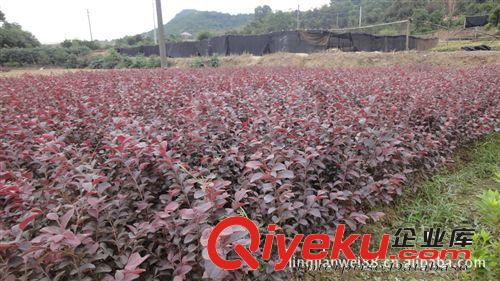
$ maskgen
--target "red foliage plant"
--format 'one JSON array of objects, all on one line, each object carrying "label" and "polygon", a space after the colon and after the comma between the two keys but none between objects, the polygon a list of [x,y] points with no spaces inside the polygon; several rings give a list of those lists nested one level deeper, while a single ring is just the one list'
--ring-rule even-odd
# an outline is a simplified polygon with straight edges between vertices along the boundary
[{"label": "red foliage plant", "polygon": [[[30,76],[0,79],[0,278],[13,280],[17,278],[55,280],[81,279],[132,280],[139,278],[147,280],[240,279],[246,270],[230,272],[219,270],[208,260],[205,249],[207,232],[223,218],[243,214],[262,225],[277,223],[288,238],[296,233],[333,233],[337,224],[347,224],[351,229],[382,216],[376,209],[377,204],[390,203],[402,190],[403,184],[414,171],[429,172],[447,159],[455,148],[499,128],[499,67],[484,66],[466,70],[429,67],[407,68],[300,69],[296,68],[248,68],[197,70],[139,70],[71,73],[60,76]],[[219,244],[221,255],[233,256],[230,245],[246,237],[242,231],[233,229],[225,232]],[[254,279],[266,279],[267,270],[251,272]]]}]

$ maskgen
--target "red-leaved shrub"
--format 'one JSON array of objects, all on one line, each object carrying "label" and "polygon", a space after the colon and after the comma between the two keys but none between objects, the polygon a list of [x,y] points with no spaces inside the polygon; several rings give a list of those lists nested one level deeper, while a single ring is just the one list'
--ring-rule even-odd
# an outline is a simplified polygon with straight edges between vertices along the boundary
[{"label": "red-leaved shrub", "polygon": [[[146,280],[240,279],[244,271],[227,272],[218,269],[208,260],[204,246],[211,227],[227,216],[245,215],[262,225],[277,223],[285,234],[320,232],[332,234],[336,224],[345,223],[355,230],[358,225],[381,217],[374,205],[391,202],[402,191],[403,183],[415,171],[430,172],[459,146],[499,127],[500,69],[494,65],[463,70],[430,67],[408,68],[359,68],[338,70],[285,68],[248,68],[197,70],[140,70],[72,73],[59,76],[26,76],[19,78],[0,78],[0,278],[9,279],[63,280],[78,279],[132,280],[138,278]],[[231,256],[230,245],[244,237],[240,231],[226,232],[220,247],[220,252]],[[251,273],[254,278],[267,278],[265,270]]]}]

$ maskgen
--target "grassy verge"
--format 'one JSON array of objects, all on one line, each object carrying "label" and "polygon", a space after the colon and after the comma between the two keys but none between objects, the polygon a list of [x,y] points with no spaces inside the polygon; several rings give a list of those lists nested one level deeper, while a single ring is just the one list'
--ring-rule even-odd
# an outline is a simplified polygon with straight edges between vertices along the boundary
[{"label": "grassy verge", "polygon": [[[461,272],[452,270],[439,272],[406,272],[402,271],[386,272],[353,271],[344,273],[332,272],[325,273],[317,272],[308,272],[298,278],[302,280],[499,280],[500,275],[500,244],[499,239],[500,221],[500,133],[495,133],[474,144],[469,148],[458,152],[453,166],[443,170],[429,179],[420,181],[415,188],[410,187],[394,204],[386,207],[382,210],[386,215],[379,223],[364,226],[358,233],[372,233],[379,240],[383,233],[394,234],[399,227],[414,227],[417,232],[417,237],[421,238],[424,229],[432,226],[447,230],[444,241],[449,241],[449,235],[452,229],[458,227],[475,227],[476,235],[472,246],[473,258],[486,260],[488,269]],[[422,244],[422,239],[418,239],[416,245]]]},{"label": "grassy verge", "polygon": [[454,51],[460,51],[462,47],[466,46],[487,45],[496,51],[500,50],[500,40],[464,40],[462,41],[444,41],[439,42],[439,44],[430,51],[434,51],[443,52]]}]

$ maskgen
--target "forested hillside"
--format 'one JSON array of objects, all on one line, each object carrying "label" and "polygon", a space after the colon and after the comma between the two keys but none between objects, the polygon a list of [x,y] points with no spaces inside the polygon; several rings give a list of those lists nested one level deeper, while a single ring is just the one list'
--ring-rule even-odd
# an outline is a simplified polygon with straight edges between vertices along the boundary
[{"label": "forested hillside", "polygon": [[[466,15],[490,15],[489,28],[498,26],[500,15],[500,1],[496,0],[331,0],[329,4],[311,10],[299,12],[299,27],[303,29],[323,29],[355,27],[359,25],[359,10],[362,9],[362,25],[367,25],[412,19],[412,33],[423,33],[446,27],[455,27],[462,26]],[[258,34],[297,28],[297,11],[285,12],[273,9],[270,5],[256,7],[253,14],[246,14],[232,15],[223,13],[192,10],[183,10],[164,26],[168,41],[181,41],[180,34],[189,31],[195,38],[202,34]],[[152,44],[153,33],[150,31],[143,34],[134,36],[128,36],[117,41],[121,45],[131,45]],[[377,33],[386,34],[402,33],[405,26],[394,25],[385,27],[376,31]],[[366,32],[374,33],[373,29]]]},{"label": "forested hillside", "polygon": [[[465,15],[490,15],[490,26],[497,26],[500,10],[500,2],[496,0],[394,0],[390,1],[384,0],[331,0],[329,5],[306,11],[301,11],[299,15],[300,28],[312,29],[341,28],[354,27],[359,25],[359,11],[362,7],[362,25],[366,25],[410,19],[411,17],[414,23],[412,31],[423,32],[439,28],[439,26],[462,26]],[[274,11],[268,6],[260,6],[255,9],[254,20],[243,29],[242,33],[255,34],[297,28],[297,12],[289,12]]]},{"label": "forested hillside", "polygon": [[[242,28],[254,19],[251,14],[244,14],[232,15],[225,13],[210,11],[199,11],[191,9],[184,10],[179,13],[165,25],[165,31],[168,37],[172,39],[184,32],[192,33],[195,36],[200,33],[206,31],[210,31],[216,33],[223,33],[228,31]],[[150,35],[151,31],[147,33]]]}]

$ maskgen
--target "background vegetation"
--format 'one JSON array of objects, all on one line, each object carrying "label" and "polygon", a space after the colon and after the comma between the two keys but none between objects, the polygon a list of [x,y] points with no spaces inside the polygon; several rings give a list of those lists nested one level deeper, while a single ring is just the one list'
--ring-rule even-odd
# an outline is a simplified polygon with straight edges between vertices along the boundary
[{"label": "background vegetation", "polygon": [[[500,10],[500,2],[493,0],[421,0],[417,1],[401,0],[386,1],[374,0],[331,0],[329,5],[300,13],[300,27],[307,29],[342,28],[355,27],[359,25],[359,6],[363,7],[362,25],[366,25],[403,20],[410,18],[414,21],[413,32],[426,32],[438,29],[442,26],[462,26],[465,15],[491,14],[490,25],[497,26]],[[291,29],[296,29],[296,12],[289,12],[273,11],[268,5],[256,7],[253,19],[241,32],[254,34]],[[395,29],[399,27],[391,27]]]},{"label": "background vegetation", "polygon": [[[417,1],[403,0],[384,1],[374,0],[332,0],[329,4],[312,10],[300,12],[300,27],[310,29],[346,28],[359,25],[359,6],[363,7],[363,25],[413,18],[412,33],[423,33],[446,27],[457,27],[462,25],[465,15],[489,14],[488,28],[497,28],[500,16],[500,3],[495,0],[421,0]],[[153,67],[159,65],[158,58],[147,58],[141,57],[133,58],[121,56],[114,52],[99,53],[100,50],[118,47],[131,47],[154,44],[152,31],[141,34],[127,36],[111,41],[103,41],[65,40],[57,46],[41,46],[38,40],[30,33],[17,24],[8,22],[4,13],[0,10],[0,65],[7,67],[15,67],[32,65],[41,66],[60,66],[70,68],[78,68]],[[215,12],[202,12],[194,10],[184,10],[166,24],[167,42],[181,41],[181,32],[193,33],[193,39],[201,40],[225,33],[234,34],[257,34],[296,28],[297,11],[274,11],[269,5],[256,7],[254,14],[232,15]],[[377,30],[365,30],[371,33],[388,34],[403,33],[404,24],[385,27]],[[443,51],[459,49],[456,45],[446,45],[436,49]]]},{"label": "background vegetation", "polygon": [[[331,0],[329,4],[321,7],[306,11],[300,11],[300,29],[327,29],[357,27],[359,23],[359,9],[360,5],[363,11],[362,24],[367,25],[404,20],[413,18],[412,33],[418,34],[430,32],[446,27],[462,27],[466,15],[490,15],[488,28],[497,27],[500,17],[500,4],[498,0],[393,0],[389,1],[373,0]],[[189,32],[194,36],[202,34],[202,38],[210,32],[212,36],[224,34],[258,34],[286,30],[297,29],[297,11],[282,11],[274,10],[268,5],[256,7],[252,15],[245,14],[231,15],[223,13],[192,10],[183,10],[164,26],[168,42],[182,41],[180,34],[184,32]],[[151,31],[133,36],[127,36],[115,41],[120,46],[133,46],[153,44],[153,33]],[[364,30],[365,32],[381,34],[400,34],[405,32],[406,25],[400,24],[374,29]]]},{"label": "background vegetation", "polygon": [[0,48],[6,48],[19,47],[23,48],[30,47],[36,47],[40,45],[39,41],[30,33],[26,31],[24,31],[20,25],[15,23],[9,23],[6,19],[5,14],[0,10]]}]

